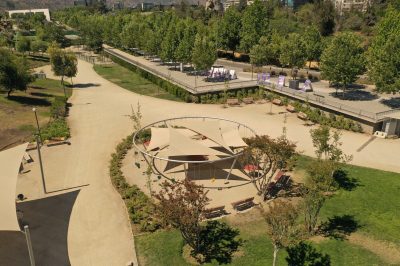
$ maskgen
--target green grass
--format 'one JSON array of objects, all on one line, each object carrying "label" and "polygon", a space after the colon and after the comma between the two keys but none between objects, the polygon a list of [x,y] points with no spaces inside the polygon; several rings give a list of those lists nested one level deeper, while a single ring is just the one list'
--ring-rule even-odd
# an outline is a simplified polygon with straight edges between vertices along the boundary
[{"label": "green grass", "polygon": [[[387,241],[400,246],[400,203],[399,199],[400,191],[400,174],[349,165],[344,168],[355,186],[352,190],[341,189],[332,197],[327,200],[322,210],[321,217],[322,222],[334,216],[351,215],[359,226],[356,231],[373,239]],[[174,230],[169,231],[161,231],[151,234],[142,235],[135,238],[139,259],[147,265],[188,265],[181,256],[183,241],[179,233]],[[242,232],[240,237],[245,240],[242,250],[243,255],[234,258],[231,265],[271,265],[272,259],[272,246],[265,232],[265,225],[263,221],[257,221],[253,219],[249,222],[231,224]],[[329,255],[331,259],[332,265],[389,265],[374,253],[348,241],[327,238],[313,245],[318,250]],[[305,169],[313,159],[301,156],[296,167],[301,170]],[[285,265],[286,251],[280,251],[277,265]]]},{"label": "green grass", "polygon": [[177,101],[182,101],[181,99],[165,91],[161,88],[153,83],[141,77],[137,74],[121,66],[116,64],[110,65],[95,65],[94,70],[100,75],[106,79],[126,89],[139,94],[144,95],[150,96],[162,99]]},{"label": "green grass", "polygon": [[[135,242],[140,264],[145,265],[159,266],[166,265],[191,265],[183,259],[181,254],[183,246],[183,241],[178,231],[174,230],[168,231],[160,231],[135,237]],[[241,255],[233,258],[231,265],[235,265],[239,266],[244,265],[259,266],[272,265],[273,253],[273,246],[265,233],[259,234],[249,233],[248,227],[252,228],[264,226],[263,222],[252,221],[237,227],[241,232],[240,237],[245,241],[240,251]],[[312,244],[318,251],[329,255],[331,259],[332,265],[387,265],[378,257],[372,253],[364,249],[344,241],[328,239],[316,244]],[[277,265],[287,265],[285,259],[287,255],[286,250],[279,250],[278,256]],[[204,265],[218,265],[216,262]]]},{"label": "green grass", "polygon": [[[335,216],[349,215],[353,215],[355,220],[359,225],[358,231],[379,240],[383,240],[395,243],[400,246],[400,202],[399,198],[400,192],[400,174],[396,173],[383,171],[374,169],[349,165],[344,168],[348,174],[348,178],[353,179],[357,184],[355,188],[351,191],[340,189],[335,196],[327,200],[322,210],[322,220]],[[305,169],[310,162],[310,158],[302,157],[298,163],[299,167]]]}]

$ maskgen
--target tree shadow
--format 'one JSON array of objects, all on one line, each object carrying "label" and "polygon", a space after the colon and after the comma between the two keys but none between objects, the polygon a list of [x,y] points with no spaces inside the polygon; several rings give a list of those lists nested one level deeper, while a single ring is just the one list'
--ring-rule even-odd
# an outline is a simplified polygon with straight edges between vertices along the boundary
[{"label": "tree shadow", "polygon": [[396,98],[384,99],[380,100],[380,104],[381,103],[391,108],[400,108],[400,97],[394,97]]},{"label": "tree shadow", "polygon": [[34,92],[29,93],[33,96],[42,97],[53,97],[53,95],[47,93],[35,92]]},{"label": "tree shadow", "polygon": [[27,105],[40,106],[50,106],[51,104],[51,102],[46,99],[36,98],[29,97],[25,96],[18,96],[10,95],[10,97],[8,97],[9,100],[17,102],[21,104]]},{"label": "tree shadow", "polygon": [[348,176],[348,172],[342,169],[338,169],[333,175],[333,177],[337,184],[338,184],[339,188],[343,189],[347,191],[351,191],[353,190],[360,185],[359,181],[355,178],[351,177]]},{"label": "tree shadow", "polygon": [[217,221],[209,221],[203,228],[200,234],[200,238],[199,253],[204,256],[204,262],[210,262],[214,260],[218,262],[218,264],[227,264],[231,262],[233,253],[237,251],[242,244],[242,240],[237,238],[239,234],[239,230],[231,228],[225,223]]},{"label": "tree shadow", "polygon": [[330,258],[329,254],[323,254],[318,252],[313,246],[308,243],[300,242],[300,243],[292,247],[287,248],[288,255],[286,259],[288,266],[303,266],[308,265],[323,266],[327,266],[331,265]]},{"label": "tree shadow", "polygon": [[344,94],[341,92],[337,92],[339,93],[333,92],[329,94],[333,97],[341,100],[358,101],[370,101],[375,100],[379,98],[378,95],[371,93],[371,92],[359,89],[356,89],[352,90],[347,90]]},{"label": "tree shadow", "polygon": [[91,83],[77,83],[79,84],[74,84],[72,87],[72,85],[68,87],[79,88],[83,88],[96,87],[100,86],[99,84]]},{"label": "tree shadow", "polygon": [[356,231],[361,227],[360,225],[355,219],[353,215],[345,215],[339,216],[335,215],[334,217],[330,218],[329,217],[327,222],[322,223],[319,229],[320,233],[325,236],[340,240],[344,240],[347,236]]}]

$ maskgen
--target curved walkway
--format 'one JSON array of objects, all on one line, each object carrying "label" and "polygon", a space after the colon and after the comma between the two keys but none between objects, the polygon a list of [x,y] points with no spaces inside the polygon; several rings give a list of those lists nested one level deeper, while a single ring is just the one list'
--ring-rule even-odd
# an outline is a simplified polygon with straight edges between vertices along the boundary
[{"label": "curved walkway", "polygon": [[[82,188],[72,211],[68,234],[68,250],[72,265],[126,265],[127,262],[136,260],[133,241],[126,211],[122,201],[111,185],[108,173],[108,166],[110,155],[119,141],[133,130],[131,121],[127,118],[131,111],[131,105],[141,104],[144,124],[167,118],[188,115],[197,115],[214,116],[236,120],[253,128],[260,134],[268,134],[275,137],[281,134],[284,120],[283,108],[273,106],[274,115],[268,115],[270,104],[255,104],[242,107],[223,108],[219,105],[211,105],[189,104],[169,101],[138,95],[122,88],[102,78],[93,70],[92,65],[79,60],[78,75],[74,80],[76,88],[71,99],[72,107],[68,118],[72,136],[71,145],[58,146],[43,150],[44,164],[47,184],[50,191],[88,184],[88,186]],[[345,152],[354,156],[353,164],[400,172],[400,158],[397,152],[400,148],[400,140],[388,140],[376,139],[358,153],[357,149],[371,138],[367,135],[344,132],[342,139]],[[288,138],[297,142],[298,149],[308,155],[313,155],[313,148],[309,133],[310,128],[303,125],[301,121],[292,114],[288,114],[286,127]],[[30,183],[34,189],[28,197],[36,197],[41,195],[37,165],[28,176],[34,176],[37,180]],[[45,72],[49,74],[49,67],[45,67]]]}]

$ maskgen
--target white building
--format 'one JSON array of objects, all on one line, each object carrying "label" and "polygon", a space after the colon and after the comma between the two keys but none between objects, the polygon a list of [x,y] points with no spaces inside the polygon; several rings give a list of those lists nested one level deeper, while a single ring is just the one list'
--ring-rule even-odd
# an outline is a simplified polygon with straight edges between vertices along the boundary
[{"label": "white building", "polygon": [[28,10],[12,10],[8,11],[8,14],[10,18],[11,18],[13,14],[18,14],[35,13],[43,13],[46,18],[47,21],[50,21],[50,14],[49,9],[30,9]]},{"label": "white building", "polygon": [[355,10],[363,12],[365,12],[370,4],[371,4],[371,0],[333,0],[335,5],[336,10],[340,13],[338,14],[342,14],[345,12],[352,11],[350,10]]}]

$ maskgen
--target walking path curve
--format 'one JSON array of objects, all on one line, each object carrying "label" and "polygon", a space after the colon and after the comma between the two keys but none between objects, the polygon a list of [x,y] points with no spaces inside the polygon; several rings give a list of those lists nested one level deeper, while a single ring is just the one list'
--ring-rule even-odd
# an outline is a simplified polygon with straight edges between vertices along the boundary
[{"label": "walking path curve", "polygon": [[[111,185],[108,173],[108,163],[116,145],[134,129],[128,116],[131,112],[131,105],[141,104],[144,124],[167,118],[195,115],[202,116],[213,116],[235,120],[251,127],[259,134],[267,134],[273,137],[281,135],[284,122],[283,108],[273,106],[272,111],[276,114],[268,115],[270,104],[254,104],[241,107],[222,108],[221,105],[212,105],[190,104],[163,100],[136,94],[122,88],[104,79],[97,74],[89,63],[79,60],[78,75],[74,80],[76,87],[70,101],[72,106],[68,120],[72,135],[70,147],[66,145],[43,149],[43,157],[48,190],[58,190],[88,184],[81,189],[72,211],[68,234],[68,250],[72,265],[125,265],[129,261],[136,261],[134,245],[126,210],[120,197]],[[370,139],[370,135],[343,132],[342,140],[345,153],[354,155],[353,164],[400,172],[400,140],[390,140],[376,139],[357,153],[357,149]],[[298,149],[308,155],[313,155],[313,148],[309,133],[310,128],[292,114],[287,114],[287,137],[297,143]],[[19,188],[30,198],[36,198],[41,196],[38,165],[36,163]],[[50,76],[50,67],[45,67],[44,71]]]}]

